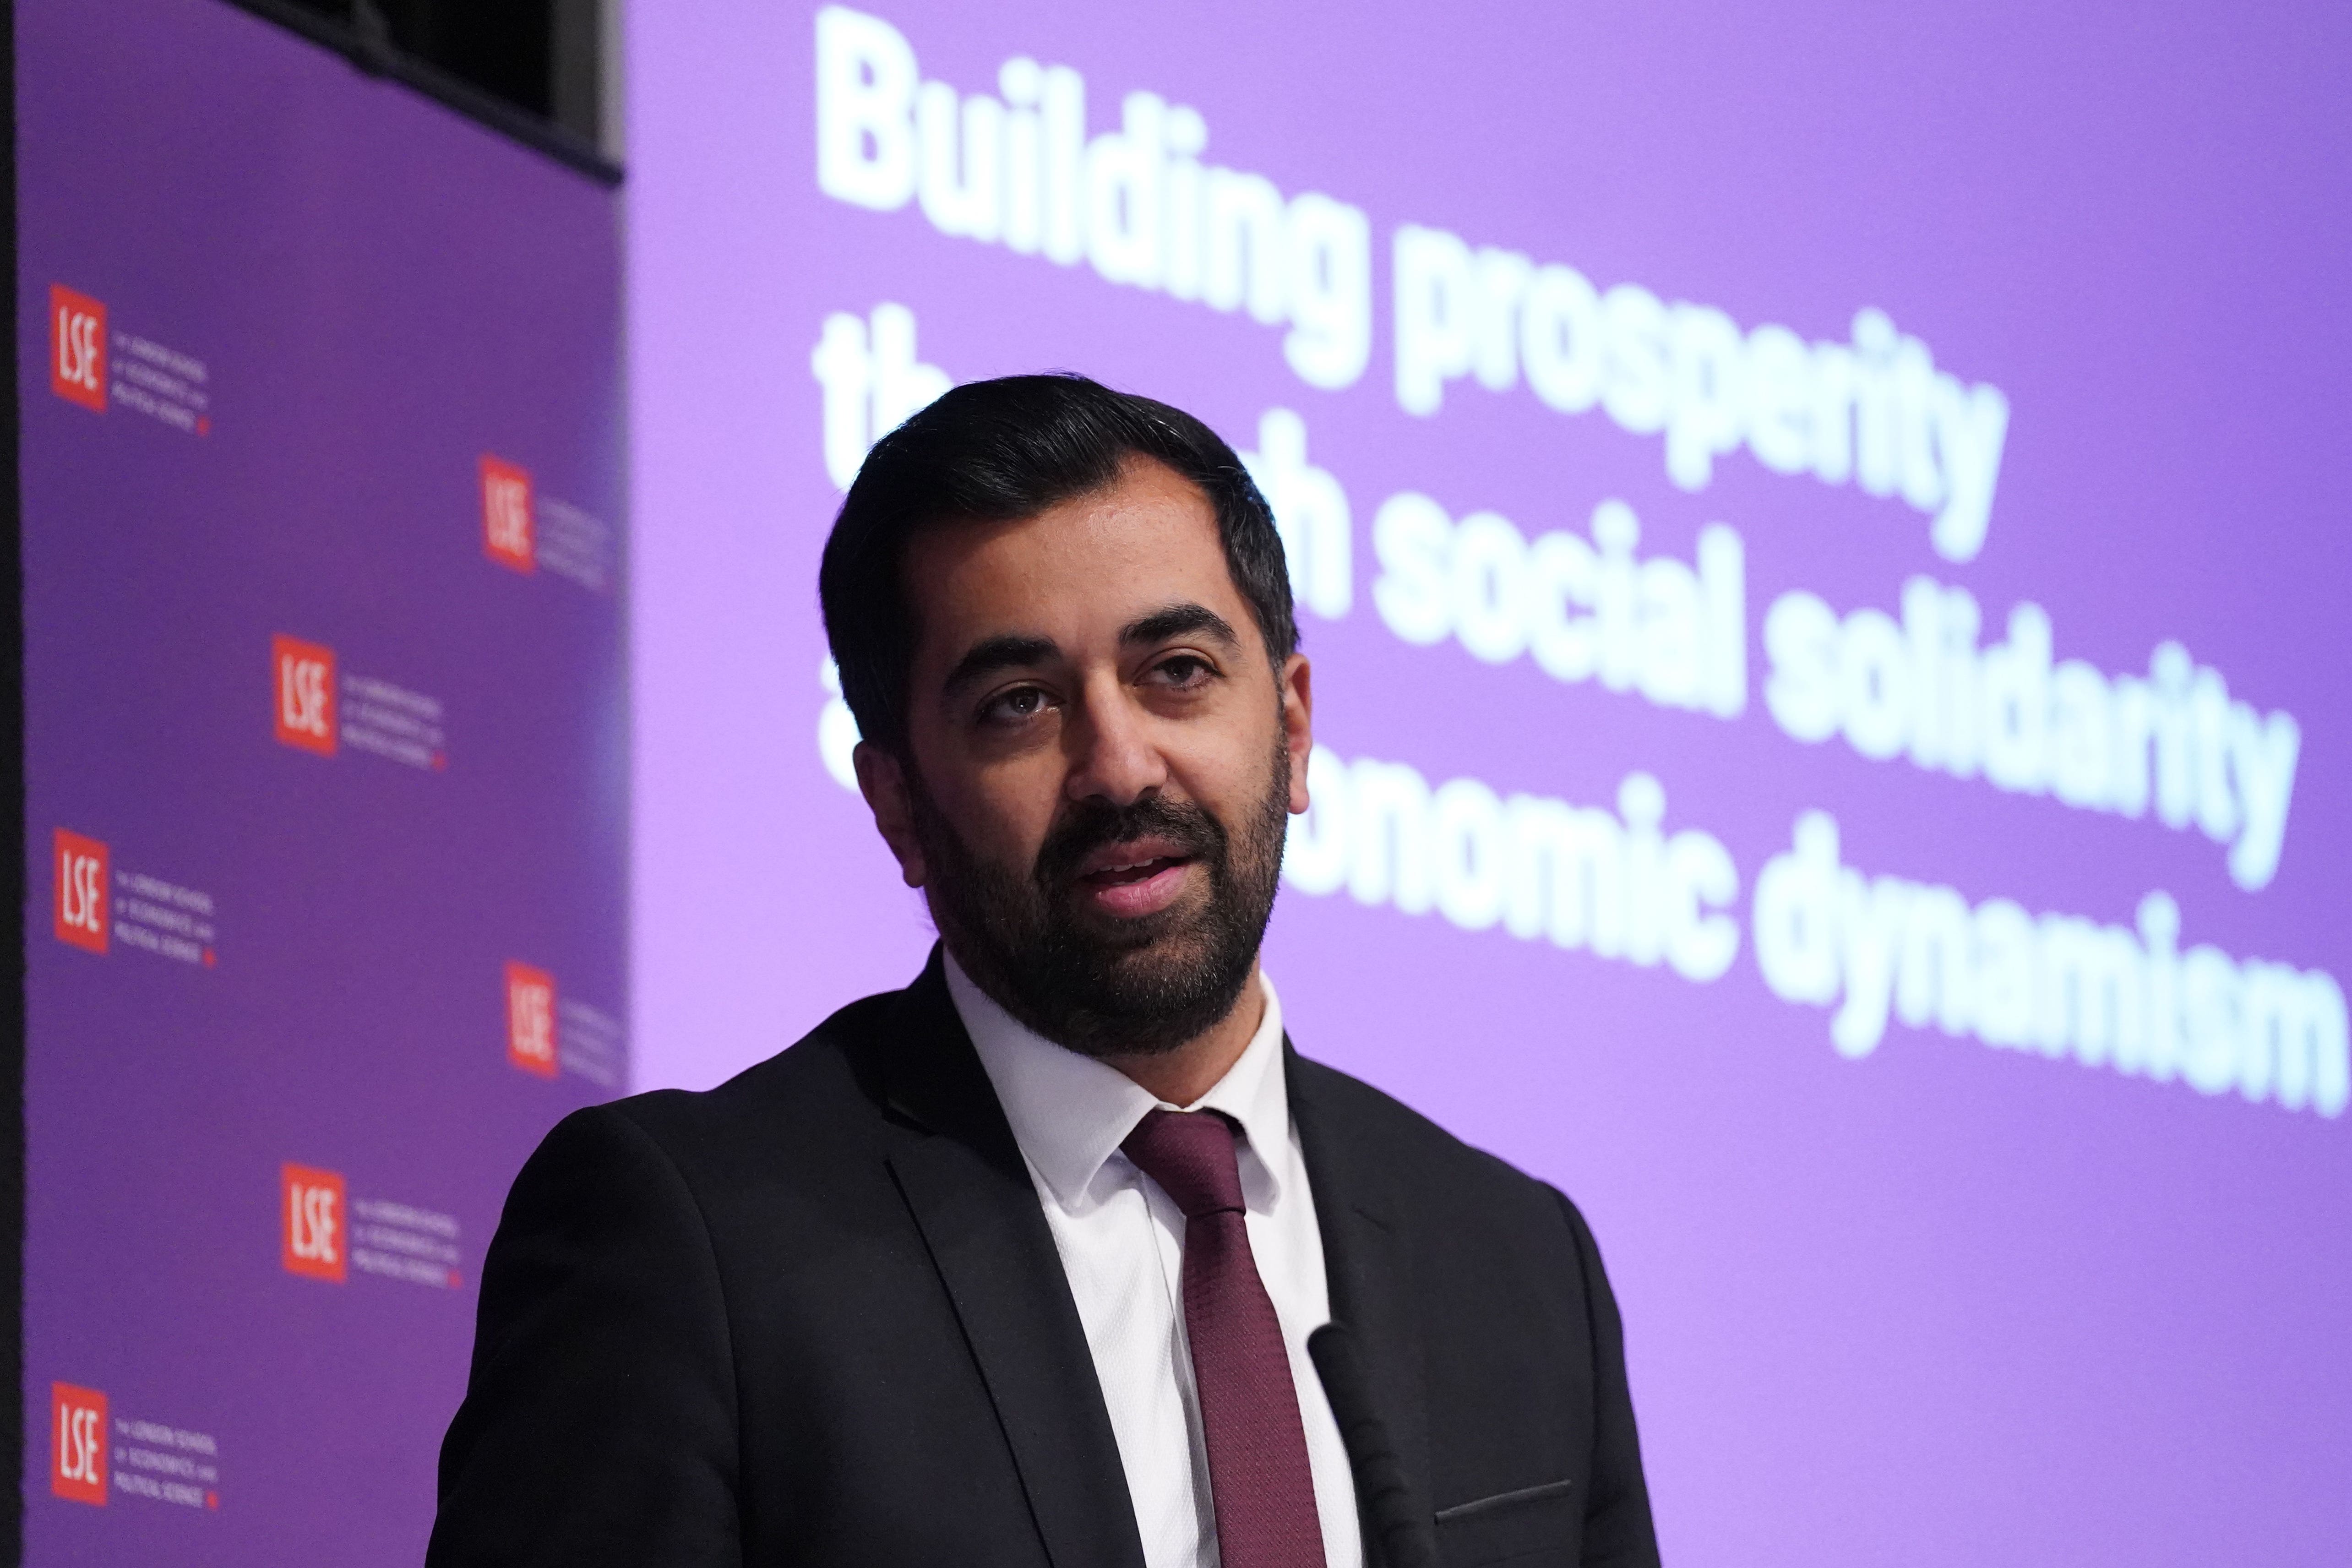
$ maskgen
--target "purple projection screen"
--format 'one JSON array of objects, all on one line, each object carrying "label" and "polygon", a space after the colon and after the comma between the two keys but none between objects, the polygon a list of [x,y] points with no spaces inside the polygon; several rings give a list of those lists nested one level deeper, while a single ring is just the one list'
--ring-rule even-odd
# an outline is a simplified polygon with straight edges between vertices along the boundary
[{"label": "purple projection screen", "polygon": [[415,1564],[432,1522],[436,1445],[463,1390],[482,1253],[515,1170],[556,1119],[625,1086],[625,779],[620,585],[619,243],[613,193],[218,0],[22,0],[16,29],[26,713],[28,1045],[25,1363],[26,1562]]},{"label": "purple projection screen", "polygon": [[1066,367],[1194,409],[1246,452],[1285,528],[1318,698],[1313,813],[1296,824],[1266,958],[1300,1049],[1364,1077],[1583,1202],[1618,1281],[1663,1541],[1673,1562],[1715,1565],[2337,1563],[2352,1532],[2352,1120],[2345,1117],[2347,825],[2342,489],[2349,41],[2338,12],[1863,6],[965,6],[894,0],[855,10],[739,3],[636,8],[631,39],[636,1082],[706,1085],[781,1047],[849,997],[907,982],[931,937],[843,777],[852,726],[827,687],[814,572],[840,490],[871,437],[956,379]]}]

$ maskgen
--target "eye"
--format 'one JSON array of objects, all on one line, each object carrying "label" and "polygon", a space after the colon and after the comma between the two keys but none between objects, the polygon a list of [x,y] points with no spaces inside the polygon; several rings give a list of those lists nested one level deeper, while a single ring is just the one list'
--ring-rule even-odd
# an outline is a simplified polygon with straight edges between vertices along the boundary
[{"label": "eye", "polygon": [[1025,685],[997,693],[982,704],[978,719],[983,723],[1017,724],[1027,721],[1045,711],[1049,705],[1047,694],[1039,688]]},{"label": "eye", "polygon": [[1205,684],[1216,676],[1216,668],[1204,658],[1195,653],[1182,652],[1164,659],[1151,668],[1151,676],[1164,684],[1181,690],[1194,689]]}]

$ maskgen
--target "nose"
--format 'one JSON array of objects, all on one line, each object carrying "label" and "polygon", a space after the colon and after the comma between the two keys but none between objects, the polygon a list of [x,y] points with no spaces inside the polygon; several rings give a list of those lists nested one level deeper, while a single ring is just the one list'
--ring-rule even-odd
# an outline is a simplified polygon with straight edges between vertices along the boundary
[{"label": "nose", "polygon": [[1075,722],[1065,727],[1069,765],[1065,792],[1074,801],[1097,799],[1120,808],[1164,787],[1168,778],[1167,762],[1153,738],[1150,720],[1115,675],[1088,682]]}]

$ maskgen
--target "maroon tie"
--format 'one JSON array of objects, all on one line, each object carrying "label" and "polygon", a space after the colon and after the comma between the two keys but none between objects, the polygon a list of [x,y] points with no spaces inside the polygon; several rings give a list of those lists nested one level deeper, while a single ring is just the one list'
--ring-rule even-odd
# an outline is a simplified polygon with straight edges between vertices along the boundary
[{"label": "maroon tie", "polygon": [[1258,1274],[1248,1240],[1233,1125],[1216,1112],[1150,1111],[1121,1146],[1128,1157],[1163,1189],[1186,1216],[1181,1288],[1210,1472],[1221,1568],[1325,1568],[1325,1555],[1304,1431],[1279,1320]]}]

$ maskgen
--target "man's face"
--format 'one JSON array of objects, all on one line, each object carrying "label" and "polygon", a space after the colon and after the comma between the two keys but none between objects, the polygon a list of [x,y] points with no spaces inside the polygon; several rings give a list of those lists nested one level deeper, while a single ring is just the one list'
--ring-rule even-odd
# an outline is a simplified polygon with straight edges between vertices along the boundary
[{"label": "man's face", "polygon": [[1286,814],[1305,809],[1310,689],[1305,658],[1294,654],[1278,672],[1226,565],[1211,503],[1197,488],[1158,462],[1132,458],[1113,486],[1019,521],[933,526],[909,542],[905,576],[920,634],[908,685],[908,766],[870,744],[858,750],[859,781],[909,885],[922,888],[948,946],[982,989],[1045,1037],[1093,1056],[1147,1055],[1184,1044],[1226,1016],[1250,978],[1274,895]]}]

